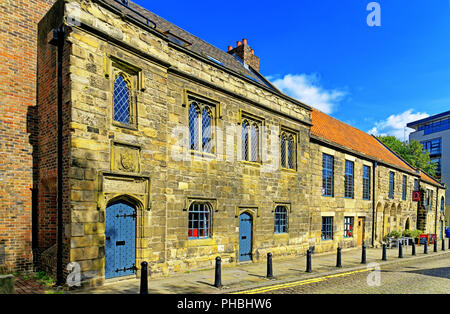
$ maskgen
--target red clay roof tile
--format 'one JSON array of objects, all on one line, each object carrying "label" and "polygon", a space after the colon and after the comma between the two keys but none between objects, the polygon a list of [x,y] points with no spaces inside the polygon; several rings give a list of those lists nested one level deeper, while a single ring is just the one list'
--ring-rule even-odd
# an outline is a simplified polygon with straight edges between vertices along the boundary
[{"label": "red clay roof tile", "polygon": [[403,161],[372,136],[362,131],[336,119],[324,113],[317,110],[312,110],[312,121],[313,125],[311,129],[311,134],[325,139],[332,142],[359,152],[411,172],[415,172],[415,170]]}]

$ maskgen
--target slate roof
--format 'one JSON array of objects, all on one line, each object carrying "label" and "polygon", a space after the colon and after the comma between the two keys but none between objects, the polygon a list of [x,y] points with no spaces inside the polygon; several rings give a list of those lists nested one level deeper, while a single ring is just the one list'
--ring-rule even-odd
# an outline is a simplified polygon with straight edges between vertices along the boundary
[{"label": "slate roof", "polygon": [[[279,93],[277,89],[258,72],[250,67],[244,65],[242,61],[224,51],[197,37],[148,10],[129,0],[128,6],[135,10],[156,24],[156,30],[164,34],[169,31],[173,35],[180,38],[191,45],[184,48],[208,58],[211,57],[219,62],[227,68],[243,75]],[[136,14],[119,3],[115,0],[103,0],[103,1],[121,11],[134,17],[139,20],[144,21],[143,18]]]}]

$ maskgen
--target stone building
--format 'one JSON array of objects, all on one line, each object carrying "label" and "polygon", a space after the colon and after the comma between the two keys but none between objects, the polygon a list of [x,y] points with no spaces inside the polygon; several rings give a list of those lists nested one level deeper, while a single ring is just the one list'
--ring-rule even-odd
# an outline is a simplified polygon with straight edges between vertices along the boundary
[{"label": "stone building", "polygon": [[35,189],[34,239],[33,252],[36,266],[56,274],[61,284],[76,262],[80,266],[85,285],[98,285],[111,278],[138,275],[141,262],[148,261],[154,276],[213,266],[216,256],[220,255],[225,265],[264,260],[268,251],[279,257],[300,256],[310,247],[316,252],[329,251],[341,246],[379,245],[392,230],[415,229],[419,224],[426,232],[439,234],[439,214],[433,202],[425,213],[421,202],[412,201],[412,190],[434,190],[434,195],[444,195],[442,184],[415,170],[372,137],[283,94],[259,73],[260,61],[245,39],[224,52],[131,2],[110,0],[57,1],[40,22],[37,40],[37,104],[33,114],[34,126],[33,185]]}]

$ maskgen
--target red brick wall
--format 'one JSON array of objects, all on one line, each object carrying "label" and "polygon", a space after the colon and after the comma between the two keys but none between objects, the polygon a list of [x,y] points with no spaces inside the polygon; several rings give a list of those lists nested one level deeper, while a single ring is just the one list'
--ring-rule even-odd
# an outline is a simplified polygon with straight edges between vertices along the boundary
[{"label": "red brick wall", "polygon": [[[34,125],[37,120],[36,113],[37,73],[37,24],[53,4],[55,0],[1,0],[0,5],[0,150],[0,246],[4,246],[5,257],[0,256],[0,263],[12,270],[27,270],[31,268],[32,262],[32,195],[33,181],[33,158],[37,157],[34,147],[38,138],[34,132]],[[53,202],[54,197],[44,196],[48,202]]]}]

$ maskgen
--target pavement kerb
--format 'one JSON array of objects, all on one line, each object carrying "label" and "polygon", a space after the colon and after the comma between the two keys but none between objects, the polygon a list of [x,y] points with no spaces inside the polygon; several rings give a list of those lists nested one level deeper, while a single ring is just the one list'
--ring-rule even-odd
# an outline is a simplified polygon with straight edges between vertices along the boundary
[{"label": "pavement kerb", "polygon": [[[336,256],[335,252],[314,253],[313,258],[313,273],[299,272],[287,278],[277,279],[276,271],[274,279],[261,278],[261,282],[256,282],[243,281],[244,285],[237,287],[227,286],[227,283],[222,278],[223,288],[216,288],[211,285],[203,290],[202,294],[243,294],[247,291],[257,289],[268,288],[273,286],[317,279],[334,275],[340,275],[345,276],[346,273],[356,272],[366,270],[368,271],[374,269],[367,267],[372,263],[377,263],[382,267],[384,265],[401,264],[413,260],[417,260],[435,257],[443,255],[450,254],[450,250],[443,251],[439,248],[438,252],[433,252],[433,248],[429,249],[428,254],[423,254],[422,250],[416,247],[417,256],[412,256],[410,252],[404,250],[404,258],[399,258],[388,255],[388,261],[381,261],[381,248],[375,247],[368,247],[367,256],[367,263],[354,266],[346,266],[343,258],[343,267],[324,271],[316,270],[314,260],[320,260],[321,257]],[[180,281],[179,285],[183,286],[185,282],[195,282],[206,271],[211,272],[215,268],[207,268],[209,269],[194,270],[190,272],[191,277],[187,279],[183,274],[179,275],[175,274],[164,277],[149,278],[149,285],[152,286],[152,281],[159,282],[158,285],[164,285],[165,279],[173,281],[179,277]],[[114,286],[115,283],[125,283],[130,282],[131,285],[135,285],[139,279],[134,278],[119,280],[116,282],[106,283],[101,287],[86,288],[78,291],[70,291],[73,293],[88,293],[99,288],[105,288],[109,286]],[[349,248],[341,250],[344,258],[344,252],[354,258],[359,258],[361,248]],[[222,270],[222,276],[225,270],[245,270],[247,265],[235,266],[226,265]],[[260,262],[249,264],[255,266],[264,268],[266,262],[260,261]],[[282,258],[278,261],[288,262],[295,259],[289,258]],[[373,257],[374,251],[380,253],[378,258]],[[353,251],[355,254],[349,253]],[[354,261],[351,265],[355,265]]]},{"label": "pavement kerb", "polygon": [[[412,260],[417,260],[440,256],[443,255],[450,254],[450,249],[445,251],[431,252],[429,250],[428,254],[417,253],[421,255],[411,256],[405,256],[402,258],[397,258],[385,261],[382,261],[381,258],[376,260],[367,260],[367,264],[361,264],[361,266],[336,268],[335,270],[321,272],[317,272],[309,274],[305,273],[295,278],[292,278],[280,280],[272,279],[258,284],[250,285],[244,288],[224,289],[218,289],[217,294],[223,293],[226,294],[235,294],[244,293],[250,290],[284,284],[294,283],[298,281],[305,281],[335,275],[344,274],[367,269],[367,271],[374,269],[373,267],[368,267],[373,263],[378,263],[381,267],[384,265],[389,265],[405,263]],[[333,253],[328,254],[323,252],[320,256],[332,255]],[[354,250],[353,248],[348,250]]]}]

